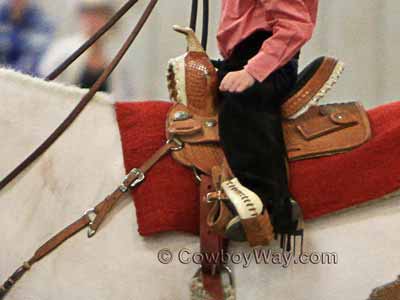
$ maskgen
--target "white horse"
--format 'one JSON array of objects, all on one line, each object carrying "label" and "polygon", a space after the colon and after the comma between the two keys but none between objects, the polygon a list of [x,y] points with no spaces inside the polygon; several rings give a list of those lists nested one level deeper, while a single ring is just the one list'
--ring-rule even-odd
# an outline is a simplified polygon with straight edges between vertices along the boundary
[{"label": "white horse", "polygon": [[[72,126],[46,153],[11,184],[0,193],[0,282],[4,281],[24,261],[30,258],[35,250],[55,233],[78,218],[89,208],[100,201],[118,185],[124,176],[124,170],[120,139],[112,100],[106,94],[98,94]],[[163,234],[150,238],[138,236],[134,205],[128,196],[113,212],[97,234],[89,240],[83,230],[34,266],[15,286],[5,299],[12,300],[64,300],[138,299],[159,300],[186,299],[190,297],[189,285],[191,277],[199,267],[194,263],[185,263],[190,256],[185,254],[185,262],[179,262],[176,256],[184,247],[193,253],[199,250],[199,237],[178,233]],[[285,267],[277,261],[256,263],[252,258],[249,267],[241,254],[251,255],[251,251],[245,244],[232,244],[231,253],[237,254],[233,263],[238,299],[276,299],[309,300],[366,299],[374,287],[393,281],[400,272],[399,239],[400,198],[394,197],[306,223],[305,252],[315,251],[336,253],[337,264],[291,264]],[[0,70],[0,178],[2,178],[46,137],[72,109],[85,91],[39,80],[7,70]],[[169,248],[174,256],[172,264],[161,264],[158,259],[158,251]]]}]

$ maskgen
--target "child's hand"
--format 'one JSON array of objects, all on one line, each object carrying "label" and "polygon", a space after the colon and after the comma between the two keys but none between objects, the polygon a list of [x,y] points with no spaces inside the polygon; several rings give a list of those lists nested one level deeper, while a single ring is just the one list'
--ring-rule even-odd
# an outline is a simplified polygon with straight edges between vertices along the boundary
[{"label": "child's hand", "polygon": [[239,93],[244,91],[254,85],[254,84],[256,80],[245,70],[240,70],[242,71],[237,71],[228,73],[223,79],[219,87],[220,91],[224,92]]}]

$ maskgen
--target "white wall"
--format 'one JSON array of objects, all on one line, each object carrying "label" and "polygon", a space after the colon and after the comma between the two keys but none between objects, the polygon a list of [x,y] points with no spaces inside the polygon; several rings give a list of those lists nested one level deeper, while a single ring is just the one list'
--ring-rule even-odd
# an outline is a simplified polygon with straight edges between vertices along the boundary
[{"label": "white wall", "polygon": [[[397,99],[399,92],[399,80],[397,74],[400,64],[398,57],[400,51],[399,29],[400,21],[398,17],[400,10],[400,2],[393,0],[337,0],[333,1],[320,1],[319,20],[318,26],[313,39],[304,49],[302,55],[302,65],[316,57],[322,55],[331,55],[339,58],[345,62],[347,67],[343,77],[328,98],[336,100],[361,100],[369,107]],[[154,12],[145,28],[123,62],[131,67],[132,89],[134,93],[134,98],[145,99],[158,99],[167,97],[164,77],[165,67],[169,58],[180,55],[185,49],[184,40],[170,29],[173,24],[188,24],[190,9],[190,0],[160,0]],[[76,20],[74,20],[74,9],[78,0],[37,0],[57,22],[59,35],[64,35],[76,30]],[[134,25],[145,6],[149,1],[140,0],[129,15],[124,20],[119,29],[120,37],[125,36]],[[211,0],[210,55],[215,57],[217,53],[215,42],[215,32],[218,20],[220,1],[216,0]],[[113,0],[117,4],[122,4],[125,0]]]}]

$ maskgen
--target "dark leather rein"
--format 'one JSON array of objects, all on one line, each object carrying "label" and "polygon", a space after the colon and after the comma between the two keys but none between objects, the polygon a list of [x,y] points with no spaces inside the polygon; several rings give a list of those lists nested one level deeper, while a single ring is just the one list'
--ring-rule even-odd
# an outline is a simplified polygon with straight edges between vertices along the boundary
[{"label": "dark leather rein", "polygon": [[[88,92],[82,98],[78,104],[66,118],[42,144],[37,148],[11,172],[6,177],[0,181],[0,191],[4,188],[48,149],[69,127],[92,99],[120,62],[140,32],[158,1],[159,0],[152,0],[149,4],[133,30],[115,57]],[[113,17],[97,32],[59,66],[45,78],[47,80],[54,80],[61,74],[78,58],[117,23],[139,0],[129,0],[125,5],[121,7]],[[209,0],[204,0],[203,5],[203,27],[202,40],[203,46],[205,49],[207,45],[209,14]],[[192,10],[190,23],[190,27],[195,30],[197,19],[198,0],[193,0],[192,5]]]},{"label": "dark leather rein", "polygon": [[[203,0],[203,9],[202,30],[202,38],[201,42],[204,49],[205,50],[207,50],[208,35],[209,19],[209,0]],[[198,12],[198,4],[199,6],[198,0],[192,0],[192,7],[191,12],[190,27],[195,33],[196,31],[197,20]]]}]

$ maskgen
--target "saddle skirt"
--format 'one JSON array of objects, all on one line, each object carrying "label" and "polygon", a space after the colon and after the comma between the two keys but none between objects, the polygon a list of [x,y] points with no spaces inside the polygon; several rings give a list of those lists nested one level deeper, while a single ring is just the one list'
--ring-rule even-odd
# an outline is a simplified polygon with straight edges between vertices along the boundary
[{"label": "saddle skirt", "polygon": [[359,102],[351,102],[350,103],[330,104],[317,106],[313,105],[303,114],[293,120],[285,120],[283,124],[284,135],[288,156],[290,160],[297,160],[336,154],[348,151],[365,143],[371,138],[371,130],[367,114]]}]

